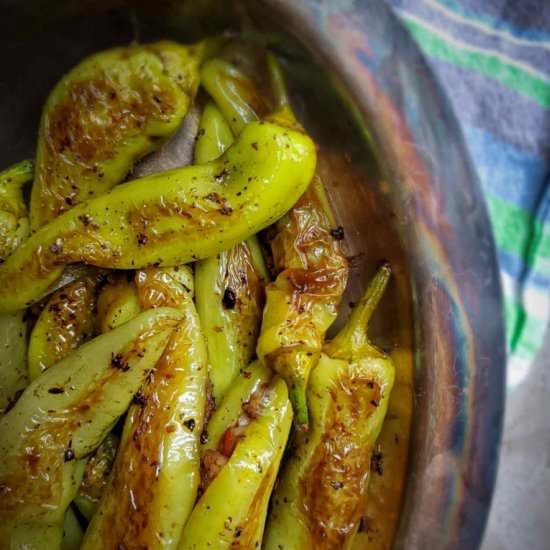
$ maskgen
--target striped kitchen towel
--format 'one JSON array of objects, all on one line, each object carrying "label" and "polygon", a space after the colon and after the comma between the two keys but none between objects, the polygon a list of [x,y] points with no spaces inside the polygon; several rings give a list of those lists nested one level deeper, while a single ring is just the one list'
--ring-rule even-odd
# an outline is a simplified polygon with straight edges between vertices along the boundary
[{"label": "striped kitchen towel", "polygon": [[446,91],[457,114],[484,190],[498,248],[504,296],[509,360],[507,373],[509,390],[520,383],[527,373],[531,362],[543,342],[550,313],[550,0],[387,0],[419,45]]}]

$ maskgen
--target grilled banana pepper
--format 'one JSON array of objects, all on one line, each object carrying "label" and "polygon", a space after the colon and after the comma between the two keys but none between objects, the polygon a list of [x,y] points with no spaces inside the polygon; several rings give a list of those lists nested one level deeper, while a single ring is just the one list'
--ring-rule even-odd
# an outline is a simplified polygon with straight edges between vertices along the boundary
[{"label": "grilled banana pepper", "polygon": [[[267,294],[262,326],[257,348],[258,357],[282,376],[287,382],[298,429],[308,430],[308,409],[306,399],[306,389],[311,368],[317,363],[326,331],[337,316],[337,310],[347,283],[348,265],[340,245],[342,234],[341,228],[336,228],[321,179],[317,175],[304,194],[286,216],[276,224],[271,244],[275,269],[279,272],[277,279],[266,287]],[[268,55],[268,63],[275,99],[279,107],[272,118],[283,120],[292,128],[298,125],[290,108],[282,73],[276,59]]]},{"label": "grilled banana pepper", "polygon": [[183,46],[166,41],[152,44],[118,48],[95,54],[83,61],[62,78],[46,101],[40,125],[36,165],[36,175],[31,198],[31,225],[35,230],[77,204],[104,193],[124,179],[138,159],[159,147],[180,125],[196,94],[199,82],[199,68],[207,47],[205,42],[190,46]]},{"label": "grilled banana pepper", "polygon": [[52,294],[45,307],[42,311],[32,331],[29,343],[28,354],[28,364],[30,380],[34,380],[42,372],[69,354],[93,336],[95,320],[94,312],[96,304],[95,296],[98,277],[90,276],[76,280]]},{"label": "grilled banana pepper", "polygon": [[176,325],[182,318],[182,314],[174,309],[165,308],[146,312],[122,326],[89,342],[45,372],[28,387],[12,409],[0,419],[0,487],[3,495],[0,501],[0,539],[8,548],[51,549],[60,548],[65,513],[78,488],[85,463],[81,459],[97,447],[120,416],[127,408],[133,396],[162,353]]},{"label": "grilled banana pepper", "polygon": [[27,236],[30,228],[27,209],[23,199],[22,186],[33,179],[34,169],[32,161],[22,161],[1,172],[0,173],[0,262],[5,260],[19,245]]},{"label": "grilled banana pepper", "polygon": [[249,123],[232,147],[220,158],[207,164],[176,169],[117,186],[109,193],[80,204],[41,228],[24,242],[0,267],[0,312],[11,312],[22,308],[40,298],[62,273],[64,265],[80,261],[96,266],[124,269],[139,268],[154,264],[163,266],[178,265],[213,255],[237,243],[270,224],[286,212],[303,192],[313,175],[316,158],[314,144],[307,135],[272,123]]},{"label": "grilled banana pepper", "polygon": [[363,298],[355,307],[347,323],[335,338],[324,346],[323,353],[310,378],[308,398],[312,423],[308,434],[297,432],[292,455],[285,466],[273,498],[264,546],[268,550],[290,550],[350,548],[365,506],[372,453],[384,420],[395,375],[393,362],[369,341],[366,333],[369,320],[383,293],[390,276],[389,266],[383,266],[376,275]]},{"label": "grilled banana pepper", "polygon": [[152,268],[135,274],[141,303],[144,308],[163,306],[178,307],[184,319],[176,328],[163,355],[141,388],[129,410],[112,475],[86,533],[82,548],[176,548],[182,529],[195,501],[200,478],[199,444],[204,422],[207,375],[207,354],[191,295],[191,276],[189,268],[183,267],[175,271]]},{"label": "grilled banana pepper", "polygon": [[[219,550],[233,548],[251,549],[260,547],[270,495],[276,478],[282,454],[286,444],[292,421],[292,409],[289,401],[286,385],[282,379],[276,377],[268,384],[262,384],[250,395],[251,386],[244,384],[242,388],[245,396],[251,395],[242,405],[238,419],[224,432],[217,445],[216,450],[208,449],[203,456],[203,493],[195,506],[182,534],[179,550],[201,550],[205,548],[215,548]],[[234,410],[231,405],[227,410]]]},{"label": "grilled banana pepper", "polygon": [[[257,238],[254,236],[230,249],[196,263],[195,269],[196,277],[196,298],[197,308],[207,340],[211,370],[210,374],[215,402],[219,402],[240,369],[247,366],[255,352],[255,345],[259,330],[264,300],[264,286],[268,276]],[[217,158],[233,141],[232,133],[217,107],[210,103],[206,107],[202,117],[195,152],[195,162],[201,163]]]}]

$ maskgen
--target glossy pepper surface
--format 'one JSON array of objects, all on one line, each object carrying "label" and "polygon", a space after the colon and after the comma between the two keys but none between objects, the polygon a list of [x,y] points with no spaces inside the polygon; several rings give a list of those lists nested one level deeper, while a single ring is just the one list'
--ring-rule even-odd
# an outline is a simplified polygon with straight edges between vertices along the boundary
[{"label": "glossy pepper surface", "polygon": [[[255,345],[259,331],[265,296],[264,287],[269,277],[256,235],[227,250],[198,262],[195,268],[197,310],[207,339],[214,401],[219,402],[240,370],[247,366],[255,353]],[[195,152],[195,162],[201,163],[217,158],[233,141],[233,134],[226,120],[216,105],[209,103],[205,109],[201,121]],[[212,60],[201,75],[208,79],[208,88],[216,97],[221,98],[232,70],[228,64],[219,60]],[[248,105],[240,90],[243,86],[251,93],[255,93],[252,84],[243,75],[239,81],[240,87],[235,89],[233,99],[243,105]],[[243,109],[229,112],[226,107],[226,113],[235,123],[240,122],[239,128],[244,128],[248,120],[255,120],[256,114],[243,115]]]},{"label": "glossy pepper surface", "polygon": [[129,548],[176,548],[184,524],[195,502],[200,478],[200,463],[199,448],[204,419],[208,370],[206,348],[189,288],[181,285],[181,280],[193,280],[182,274],[190,268],[182,267],[175,273],[179,280],[174,279],[167,270],[153,268],[137,274],[138,290],[144,307],[172,306],[178,308],[183,318],[175,329],[164,353],[140,389],[129,410],[111,477],[85,535],[82,549]]},{"label": "glossy pepper surface", "polygon": [[154,264],[162,266],[178,265],[213,255],[247,238],[283,215],[304,191],[313,175],[316,159],[314,144],[306,134],[267,122],[249,123],[232,147],[221,157],[211,163],[168,171],[117,186],[109,193],[80,204],[41,228],[24,242],[0,267],[0,312],[16,311],[40,298],[61,274],[66,263],[82,262],[103,267],[126,269],[139,268]]},{"label": "glossy pepper surface", "polygon": [[395,376],[393,362],[369,341],[367,335],[367,324],[384,291],[390,275],[389,266],[383,266],[373,280],[363,298],[355,307],[348,321],[336,337],[325,345],[323,354],[312,372],[308,390],[311,424],[308,434],[297,432],[292,454],[285,466],[273,498],[264,547],[268,550],[292,550],[350,548],[366,502],[372,452],[384,420]]},{"label": "glossy pepper surface", "polygon": [[19,245],[27,236],[30,228],[27,210],[23,197],[22,187],[33,179],[34,169],[32,161],[26,160],[18,163],[0,173],[0,261],[4,261]]},{"label": "glossy pepper surface", "polygon": [[0,503],[0,539],[8,548],[51,549],[60,548],[65,512],[77,491],[85,464],[81,459],[97,447],[120,416],[124,413],[137,390],[162,353],[171,334],[182,316],[177,310],[165,308],[145,312],[132,321],[83,345],[76,351],[46,371],[29,385],[15,405],[0,421],[0,485],[2,492]]},{"label": "glossy pepper surface", "polygon": [[92,338],[95,323],[96,289],[98,278],[92,275],[77,280],[54,292],[40,314],[34,326],[30,337],[28,351],[28,365],[30,380],[34,380],[42,372],[72,352],[84,342]]},{"label": "glossy pepper surface", "polygon": [[[336,318],[339,304],[347,282],[348,265],[340,243],[340,233],[335,230],[335,224],[322,182],[317,175],[304,194],[285,217],[276,223],[271,243],[274,265],[279,275],[266,288],[266,305],[257,349],[258,357],[282,376],[288,382],[290,397],[295,411],[295,423],[299,429],[308,429],[308,411],[306,399],[306,390],[310,371],[319,358],[326,331]],[[271,55],[268,60],[276,99],[280,109],[274,113],[273,118],[283,120],[290,126],[297,126],[296,120],[290,108],[281,70],[275,58]]]},{"label": "glossy pepper surface", "polygon": [[77,204],[104,193],[124,179],[138,159],[156,149],[178,128],[187,112],[198,88],[200,64],[208,47],[205,42],[189,46],[164,41],[158,43],[111,49],[90,56],[65,75],[52,91],[45,104],[40,125],[36,164],[36,176],[31,197],[31,225],[35,230]]},{"label": "glossy pepper surface", "polygon": [[[292,422],[292,409],[289,401],[286,385],[282,379],[276,377],[260,394],[260,402],[255,406],[248,402],[254,409],[248,423],[240,432],[226,452],[230,455],[198,501],[183,531],[179,550],[214,548],[219,549],[240,548],[245,549],[260,548],[269,499]],[[223,446],[228,445],[224,438]]]}]

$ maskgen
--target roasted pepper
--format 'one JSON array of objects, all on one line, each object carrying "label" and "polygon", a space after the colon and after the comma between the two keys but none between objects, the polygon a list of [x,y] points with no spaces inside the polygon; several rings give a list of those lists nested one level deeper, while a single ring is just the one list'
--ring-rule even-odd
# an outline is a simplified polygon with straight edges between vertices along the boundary
[{"label": "roasted pepper", "polygon": [[[219,402],[239,370],[247,366],[255,352],[255,345],[259,330],[264,300],[264,288],[268,275],[257,239],[254,235],[246,241],[239,244],[210,258],[197,262],[195,269],[197,309],[207,341],[214,399]],[[201,163],[217,158],[233,142],[233,136],[223,116],[215,105],[208,104],[202,116],[195,153],[195,162]]]},{"label": "roasted pepper", "polygon": [[251,549],[260,547],[262,538],[269,499],[292,422],[292,409],[289,401],[286,385],[282,379],[277,377],[266,387],[261,387],[242,408],[246,416],[224,434],[218,448],[219,459],[222,463],[213,465],[215,475],[198,501],[183,531],[179,550],[191,550],[236,548]]},{"label": "roasted pepper", "polygon": [[34,172],[33,161],[22,161],[1,172],[0,173],[0,262],[4,261],[19,245],[27,236],[30,228],[27,210],[23,197],[22,186],[32,180]]},{"label": "roasted pepper", "polygon": [[248,123],[256,120],[266,113],[267,106],[251,80],[233,65],[221,59],[215,58],[206,62],[201,68],[200,77],[201,84],[213,99],[232,129],[234,135],[238,136]]},{"label": "roasted pepper", "polygon": [[145,312],[124,325],[83,345],[73,353],[46,371],[28,386],[13,408],[0,419],[0,485],[2,492],[0,503],[0,539],[6,548],[51,549],[60,548],[65,513],[78,488],[85,464],[81,459],[96,448],[128,406],[134,395],[162,353],[175,327],[182,318],[182,314],[174,309],[165,308]]},{"label": "roasted pepper", "polygon": [[61,213],[79,203],[104,193],[124,179],[137,160],[160,146],[181,124],[197,91],[199,80],[199,68],[207,47],[206,41],[188,47],[165,41],[152,44],[113,49],[95,54],[84,60],[61,79],[48,97],[42,114],[37,151],[36,174],[31,197],[31,226],[35,229],[53,220]]},{"label": "roasted pepper", "polygon": [[92,338],[95,324],[96,289],[98,281],[97,276],[91,275],[77,280],[52,294],[37,320],[30,337],[28,351],[28,363],[29,375],[31,382],[45,370],[72,352],[84,342]]},{"label": "roasted pepper", "polygon": [[133,318],[142,310],[139,299],[136,287],[133,281],[133,275],[125,272],[115,272],[108,275],[105,283],[100,290],[97,301],[97,331],[100,333],[105,333]]},{"label": "roasted pepper", "polygon": [[0,416],[14,404],[20,393],[28,385],[27,352],[27,324],[24,311],[12,314],[0,314],[0,321]]},{"label": "roasted pepper", "polygon": [[163,266],[178,265],[213,255],[247,238],[276,220],[286,212],[304,191],[314,173],[316,157],[314,144],[307,135],[272,123],[253,122],[245,128],[236,142],[223,156],[211,163],[168,171],[116,186],[111,192],[78,205],[35,232],[0,267],[0,312],[16,311],[40,298],[61,274],[64,265],[80,261],[97,266],[124,269],[139,268],[153,264]]},{"label": "roasted pepper", "polygon": [[346,324],[334,339],[325,345],[320,360],[312,371],[307,394],[312,422],[308,433],[297,432],[292,454],[285,466],[273,498],[264,547],[268,550],[292,550],[349,548],[357,529],[365,504],[373,450],[384,420],[394,380],[394,366],[391,360],[370,342],[367,336],[367,325],[384,291],[390,276],[389,265],[384,265],[378,272],[361,300],[355,307]]},{"label": "roasted pepper", "polygon": [[81,514],[89,521],[92,517],[99,503],[101,497],[108,482],[108,478],[111,472],[119,443],[119,436],[110,432],[88,459],[84,471],[82,480],[76,496],[74,502]]},{"label": "roasted pepper", "polygon": [[204,421],[208,372],[206,348],[189,288],[180,281],[192,281],[188,266],[171,273],[167,270],[151,268],[135,275],[143,307],[174,306],[182,312],[183,320],[177,326],[163,355],[137,394],[127,416],[112,475],[86,533],[81,549],[126,548],[176,548],[182,529],[195,501],[200,478],[199,444]]},{"label": "roasted pepper", "polygon": [[[289,213],[276,224],[271,242],[274,264],[279,273],[275,281],[266,287],[266,303],[260,337],[257,348],[258,357],[282,376],[288,383],[290,396],[294,409],[296,426],[306,431],[308,424],[308,412],[306,398],[306,389],[311,368],[317,363],[326,331],[337,316],[337,310],[347,283],[348,265],[340,244],[343,235],[341,228],[336,228],[321,180],[317,175],[311,184]],[[269,57],[269,64],[276,99],[279,105],[278,116],[290,121],[294,119],[283,84],[283,77],[275,58]]]}]

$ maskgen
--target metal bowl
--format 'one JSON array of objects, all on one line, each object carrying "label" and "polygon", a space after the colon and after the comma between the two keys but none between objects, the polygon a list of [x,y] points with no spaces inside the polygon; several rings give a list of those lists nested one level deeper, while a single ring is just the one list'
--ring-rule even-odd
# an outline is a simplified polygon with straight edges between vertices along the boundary
[{"label": "metal bowl", "polygon": [[41,105],[60,75],[92,51],[132,41],[170,37],[189,41],[216,30],[242,28],[274,46],[285,60],[295,99],[295,106],[320,145],[320,164],[338,219],[345,229],[353,270],[346,303],[354,299],[380,260],[389,259],[396,274],[383,313],[378,316],[372,335],[377,342],[387,346],[414,344],[416,374],[412,445],[407,488],[395,548],[475,549],[480,543],[493,490],[502,420],[505,354],[500,287],[492,235],[480,189],[457,122],[444,95],[412,40],[382,0],[268,0],[247,2],[163,0],[145,1],[0,0],[2,48],[0,86],[0,158],[2,166],[33,155]]}]

